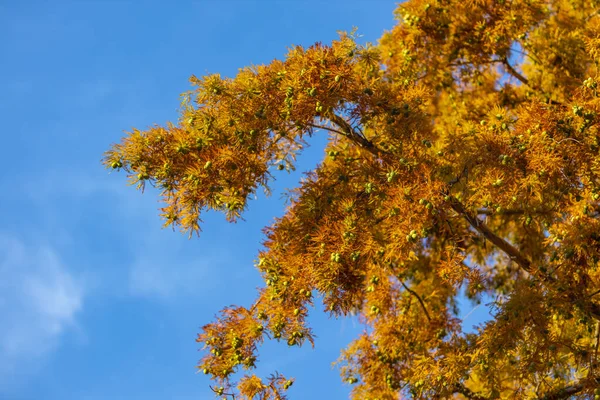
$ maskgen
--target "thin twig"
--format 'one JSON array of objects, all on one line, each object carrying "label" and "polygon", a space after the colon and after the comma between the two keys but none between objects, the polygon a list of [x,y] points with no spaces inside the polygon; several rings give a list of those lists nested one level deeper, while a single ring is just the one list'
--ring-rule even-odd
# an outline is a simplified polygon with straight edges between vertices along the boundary
[{"label": "thin twig", "polygon": [[493,210],[487,209],[478,209],[477,212],[478,215],[486,215],[486,216],[502,214],[500,215],[520,215],[525,213],[525,211],[523,210],[516,210],[518,209],[512,210],[504,210],[499,213]]},{"label": "thin twig", "polygon": [[345,133],[335,129],[325,126],[311,123],[307,123],[307,125],[318,129],[323,129],[332,132],[337,133],[344,136],[349,136],[345,134]]},{"label": "thin twig", "polygon": [[558,141],[554,141],[558,144],[559,144],[564,141],[569,140],[573,141],[579,144],[583,144],[581,142],[573,138],[564,138]]},{"label": "thin twig", "polygon": [[521,54],[522,56],[530,58],[532,61],[538,64],[539,64],[543,63],[541,61],[534,52],[530,50],[531,51],[526,52],[513,48],[511,48],[510,52],[515,52]]},{"label": "thin twig", "polygon": [[[473,65],[473,63],[471,62],[462,62],[458,61],[456,62],[447,64],[449,65],[447,66],[455,67],[471,65]],[[496,59],[490,59],[492,60],[485,61],[478,63],[481,65],[489,64],[500,63],[502,62],[502,60]]]}]

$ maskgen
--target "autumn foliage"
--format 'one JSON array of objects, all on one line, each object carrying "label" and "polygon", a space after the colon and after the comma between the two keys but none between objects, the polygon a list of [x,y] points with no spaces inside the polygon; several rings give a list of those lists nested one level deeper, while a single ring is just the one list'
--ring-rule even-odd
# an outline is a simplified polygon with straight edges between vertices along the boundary
[{"label": "autumn foliage", "polygon": [[[600,1],[571,0],[411,0],[397,6],[397,24],[374,45],[360,44],[353,34],[342,33],[332,44],[291,48],[284,59],[242,69],[233,79],[214,75],[190,78],[194,88],[184,95],[178,123],[132,131],[104,155],[106,166],[127,172],[130,182],[142,189],[151,183],[162,191],[164,222],[191,234],[199,232],[202,211],[221,210],[231,222],[240,217],[251,195],[267,187],[274,175],[294,168],[295,159],[310,135],[327,135],[329,140],[323,161],[291,193],[291,204],[283,216],[265,230],[265,240],[256,265],[265,282],[253,305],[223,309],[218,320],[205,326],[197,339],[207,349],[198,367],[211,377],[216,395],[246,399],[283,399],[293,380],[279,375],[261,378],[251,374],[261,343],[266,339],[297,347],[314,341],[306,319],[309,306],[319,301],[333,317],[356,312],[369,328],[342,352],[339,362],[342,379],[352,386],[353,399],[440,398],[474,399],[525,398],[559,399],[600,397],[600,201],[600,151],[598,65],[600,61]],[[473,331],[464,332],[456,301],[462,296],[489,306],[493,317]]]}]

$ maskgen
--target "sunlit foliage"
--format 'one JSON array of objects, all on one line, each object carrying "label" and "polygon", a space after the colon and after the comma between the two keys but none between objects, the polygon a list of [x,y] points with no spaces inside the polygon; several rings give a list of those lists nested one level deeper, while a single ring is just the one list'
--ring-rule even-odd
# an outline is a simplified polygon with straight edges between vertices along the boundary
[{"label": "sunlit foliage", "polygon": [[[342,379],[353,386],[353,399],[440,398],[492,399],[501,398],[600,398],[599,328],[600,290],[600,156],[598,64],[600,58],[600,1],[569,0],[411,0],[397,6],[397,24],[374,45],[360,43],[354,35],[343,33],[333,43],[291,48],[284,59],[242,69],[233,79],[214,75],[190,78],[194,88],[184,95],[178,123],[132,131],[105,154],[105,165],[124,172],[139,189],[150,183],[162,190],[164,222],[191,234],[199,232],[202,211],[221,210],[230,222],[237,220],[256,191],[266,189],[273,176],[292,169],[308,135],[329,135],[323,161],[292,191],[289,209],[267,229],[256,266],[266,282],[252,305],[224,309],[216,321],[205,326],[197,338],[206,350],[198,368],[211,377],[215,393],[224,398],[283,399],[293,381],[277,374],[265,379],[246,373],[254,368],[260,343],[269,338],[294,347],[313,342],[313,334],[306,322],[308,308],[317,301],[334,317],[356,312],[369,328],[343,351],[339,363]],[[474,331],[464,332],[456,300],[463,294],[475,304],[484,301],[493,316]]]}]

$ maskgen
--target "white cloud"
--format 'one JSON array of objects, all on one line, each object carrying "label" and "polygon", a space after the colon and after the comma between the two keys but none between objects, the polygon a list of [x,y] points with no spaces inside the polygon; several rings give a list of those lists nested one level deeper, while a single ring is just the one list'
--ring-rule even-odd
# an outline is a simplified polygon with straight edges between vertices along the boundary
[{"label": "white cloud", "polygon": [[13,237],[0,233],[0,322],[0,360],[0,387],[36,369],[41,365],[47,355],[59,345],[62,334],[75,324],[75,316],[83,307],[84,289],[80,281],[74,278],[65,267],[54,250],[48,246],[32,247]]},{"label": "white cloud", "polygon": [[[197,296],[207,291],[198,292],[198,284],[215,278],[215,271],[233,263],[233,255],[229,252],[219,251],[212,240],[203,241],[204,249],[200,249],[194,237],[190,242],[184,234],[160,227],[162,222],[158,216],[157,192],[151,188],[143,194],[126,185],[123,173],[111,177],[99,167],[98,172],[91,174],[85,171],[47,171],[41,180],[22,184],[22,189],[38,208],[45,210],[44,217],[53,219],[48,225],[57,231],[65,228],[58,225],[65,213],[69,213],[68,221],[73,225],[80,218],[85,218],[85,209],[89,206],[88,199],[103,199],[100,208],[95,211],[119,222],[114,227],[115,236],[111,240],[126,240],[126,254],[115,260],[113,265],[118,265],[111,274],[105,272],[95,283],[111,288],[109,292],[121,296],[124,290],[130,296],[165,299],[183,296]],[[76,241],[65,243],[76,246]],[[63,199],[67,192],[69,201]]]}]

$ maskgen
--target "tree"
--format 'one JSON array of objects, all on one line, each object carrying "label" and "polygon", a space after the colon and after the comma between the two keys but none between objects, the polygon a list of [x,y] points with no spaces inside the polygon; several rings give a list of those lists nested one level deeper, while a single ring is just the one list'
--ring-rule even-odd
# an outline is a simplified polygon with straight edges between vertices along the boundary
[{"label": "tree", "polygon": [[[140,190],[149,183],[161,188],[165,226],[179,227],[188,234],[199,233],[202,210],[221,210],[231,222],[239,218],[253,192],[267,187],[276,170],[293,169],[295,157],[303,148],[307,135],[329,135],[325,159],[290,193],[291,201],[285,215],[264,230],[266,237],[256,265],[266,283],[251,306],[225,308],[215,322],[205,325],[197,339],[207,350],[198,367],[216,381],[215,392],[220,396],[262,399],[281,399],[293,381],[277,374],[265,380],[250,374],[233,383],[232,373],[254,368],[259,345],[268,337],[297,347],[314,340],[306,320],[307,308],[317,297],[333,317],[356,312],[370,328],[343,351],[339,361],[342,378],[353,386],[354,399],[437,398],[495,399],[500,398],[600,398],[600,298],[600,150],[598,72],[600,57],[600,1],[571,0],[411,0],[397,6],[397,24],[374,45],[358,43],[353,34],[342,33],[332,44],[292,48],[284,59],[242,69],[233,79],[214,75],[190,78],[194,89],[184,95],[179,122],[131,132],[104,155],[107,167],[124,170]],[[474,302],[488,302],[494,316],[471,333],[462,331],[456,303],[462,292]]]}]

